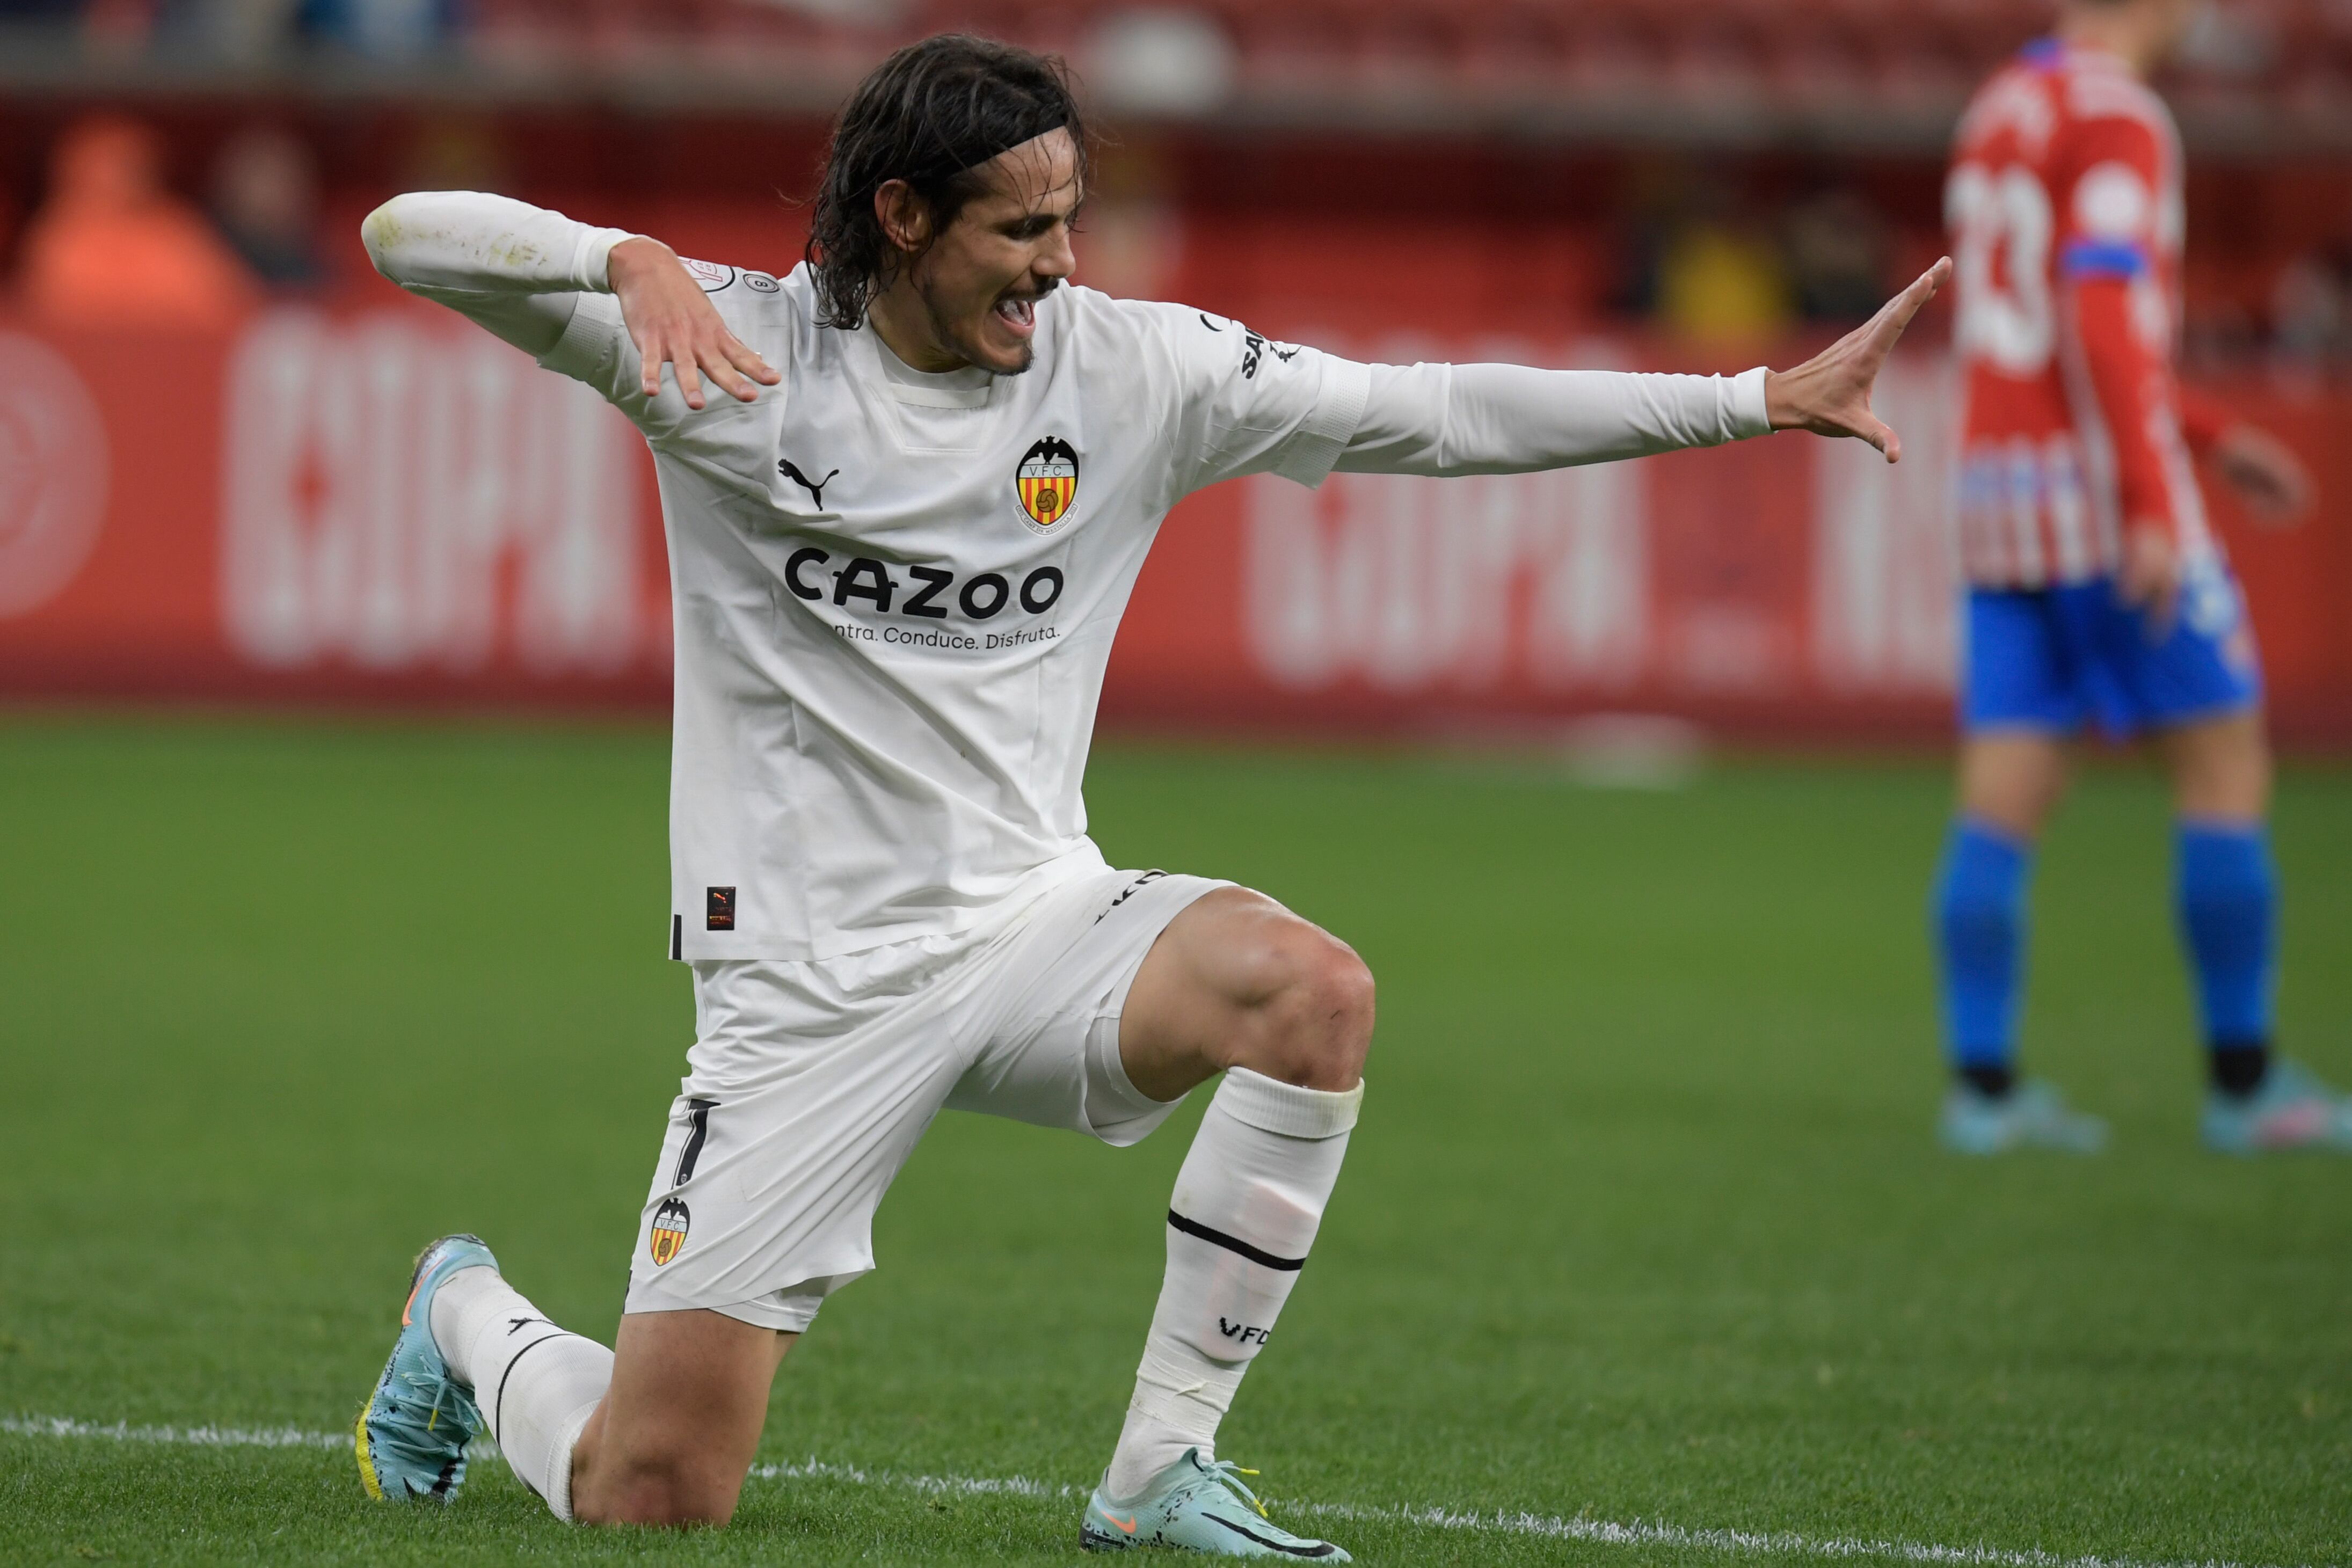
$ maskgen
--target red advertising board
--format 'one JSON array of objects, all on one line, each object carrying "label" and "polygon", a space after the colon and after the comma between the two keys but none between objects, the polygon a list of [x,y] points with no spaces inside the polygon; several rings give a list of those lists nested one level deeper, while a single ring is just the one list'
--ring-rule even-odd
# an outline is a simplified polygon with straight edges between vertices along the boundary
[{"label": "red advertising board", "polygon": [[[432,308],[372,300],[361,308],[269,310],[228,338],[69,335],[0,322],[0,692],[16,697],[194,697],[247,702],[645,706],[667,700],[667,589],[649,462],[634,431],[591,394]],[[1891,469],[1857,444],[1784,436],[1721,450],[1544,475],[1444,481],[1337,475],[1317,493],[1266,477],[1222,486],[1189,500],[1170,518],[1121,632],[1103,712],[1111,724],[1403,733],[1537,726],[1591,712],[1676,714],[1744,736],[1932,737],[1947,723],[1955,650],[1948,473],[1952,389],[1940,360],[1926,352],[1890,366],[1879,406],[1906,436],[1907,460]],[[2254,386],[2231,389],[2237,403],[2291,439],[2317,470],[2327,504],[2299,530],[2260,531],[2224,502],[2216,508],[2254,606],[2280,728],[2309,742],[2352,741],[2352,397]],[[1559,364],[1632,364],[1624,343],[1381,340],[1272,321],[1264,324],[1369,358],[1507,357]]]}]

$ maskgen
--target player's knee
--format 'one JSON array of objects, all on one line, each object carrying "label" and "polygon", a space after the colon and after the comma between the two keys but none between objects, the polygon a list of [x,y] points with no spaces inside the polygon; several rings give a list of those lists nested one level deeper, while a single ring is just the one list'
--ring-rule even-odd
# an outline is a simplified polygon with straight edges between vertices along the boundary
[{"label": "player's knee", "polygon": [[583,1522],[672,1527],[722,1526],[730,1521],[737,1500],[731,1491],[722,1496],[717,1490],[688,1481],[641,1478],[596,1517]]},{"label": "player's knee", "polygon": [[632,1454],[592,1499],[574,1497],[575,1517],[586,1523],[681,1527],[699,1525],[719,1526],[730,1522],[739,1499],[740,1478],[726,1479],[700,1456],[684,1452]]},{"label": "player's knee", "polygon": [[1979,780],[1964,795],[1960,806],[1965,816],[2000,831],[2015,841],[2030,843],[2038,839],[2063,792],[2063,776],[2054,771],[2047,773],[2025,773],[1991,780]]},{"label": "player's knee", "polygon": [[1371,973],[1351,948],[1318,928],[1302,922],[1286,933],[1272,958],[1279,972],[1279,983],[1270,988],[1255,1030],[1256,1060],[1243,1064],[1286,1082],[1327,1090],[1348,1090],[1360,1081],[1372,1030],[1375,998]]},{"label": "player's knee", "polygon": [[2266,813],[2271,779],[2271,764],[2267,743],[2257,722],[2222,722],[2175,742],[2173,761],[2178,810],[2186,817],[2254,821]]},{"label": "player's knee", "polygon": [[2036,839],[2065,790],[2064,756],[2053,741],[2005,737],[1970,739],[1962,749],[1958,809],[1962,815],[2027,843]]}]

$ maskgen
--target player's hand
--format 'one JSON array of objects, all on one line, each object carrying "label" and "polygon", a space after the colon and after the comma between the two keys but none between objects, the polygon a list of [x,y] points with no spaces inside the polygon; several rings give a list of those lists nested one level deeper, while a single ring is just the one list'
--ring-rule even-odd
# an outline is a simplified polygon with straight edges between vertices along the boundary
[{"label": "player's hand", "polygon": [[2299,523],[2313,507],[2315,486],[2307,469],[2291,448],[2270,434],[2250,423],[2236,423],[2224,430],[2211,450],[2211,462],[2220,477],[2238,495],[2256,518],[2277,527]]},{"label": "player's hand", "polygon": [[2118,585],[2124,601],[2147,610],[2151,632],[2159,638],[2168,631],[2180,585],[2180,559],[2169,528],[2159,523],[2145,522],[2126,528],[2123,558]]},{"label": "player's hand", "polygon": [[1768,413],[1772,429],[1801,429],[1827,436],[1851,436],[1863,439],[1883,453],[1889,463],[1900,461],[1900,436],[1873,414],[1870,401],[1874,382],[1890,351],[1916,314],[1949,279],[1953,263],[1946,256],[1885,305],[1873,319],[1806,363],[1790,371],[1769,371],[1765,382]]},{"label": "player's hand", "polygon": [[782,378],[760,355],[730,332],[708,296],[668,246],[640,235],[614,245],[608,257],[608,277],[642,361],[641,391],[648,400],[659,396],[663,365],[671,364],[687,406],[698,411],[705,406],[702,375],[743,402],[755,401],[758,383],[775,386]]}]

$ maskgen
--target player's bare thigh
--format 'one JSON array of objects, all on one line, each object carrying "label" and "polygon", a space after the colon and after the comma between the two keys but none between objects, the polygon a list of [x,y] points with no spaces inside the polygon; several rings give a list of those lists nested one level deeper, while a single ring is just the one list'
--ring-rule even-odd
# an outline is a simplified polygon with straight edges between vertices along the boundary
[{"label": "player's bare thigh", "polygon": [[2177,814],[2182,817],[2204,821],[2259,823],[2268,813],[2273,768],[2261,711],[2252,709],[2167,727],[2157,737],[2173,778]]},{"label": "player's bare thigh", "polygon": [[[1241,1066],[1307,1087],[1345,1091],[1360,1081],[1372,1025],[1372,985],[1364,965],[1346,945],[1258,893],[1223,887],[1189,904],[1156,939],[1128,993],[1120,1026],[1121,1060],[1135,1087],[1156,1099],[1171,1100],[1224,1068]],[[730,1519],[762,1430],[772,1381],[794,1337],[707,1311],[626,1314],[620,1324],[612,1387],[574,1448],[572,1514],[583,1522],[716,1523]]]},{"label": "player's bare thigh", "polygon": [[730,1519],[760,1439],[775,1372],[797,1335],[751,1324],[709,1310],[625,1314],[619,1324],[612,1385],[574,1448],[571,1496],[574,1519],[585,1523],[723,1523]]},{"label": "player's bare thigh", "polygon": [[1370,973],[1349,946],[1260,894],[1229,886],[1205,894],[1177,915],[1151,946],[1129,990],[1120,1019],[1120,1060],[1135,1088],[1157,1100],[1173,1100],[1226,1067],[1241,1066],[1295,1085],[1343,1092],[1360,1082],[1371,1034],[1374,1003]]},{"label": "player's bare thigh", "polygon": [[2063,792],[2067,775],[2063,739],[2050,731],[2020,727],[1976,732],[1962,737],[1958,755],[1958,804],[1960,814],[2022,841],[2036,840]]}]

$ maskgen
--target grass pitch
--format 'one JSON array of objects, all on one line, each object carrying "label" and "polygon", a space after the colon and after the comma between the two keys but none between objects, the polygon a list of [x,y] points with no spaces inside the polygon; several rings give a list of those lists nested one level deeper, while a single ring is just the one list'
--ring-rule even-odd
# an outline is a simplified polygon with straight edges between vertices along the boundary
[{"label": "grass pitch", "polygon": [[[1937,1068],[1922,907],[1946,797],[1933,765],[1740,763],[1671,796],[1589,793],[1537,765],[1111,747],[1097,758],[1089,799],[1112,860],[1223,874],[1262,886],[1357,944],[1382,982],[1366,1113],[1312,1265],[1226,1427],[1224,1451],[1265,1469],[1269,1497],[1374,1511],[1318,1522],[1370,1563],[1800,1561],[1885,1541],[2137,1561],[2342,1562],[2352,1536],[2352,1162],[2217,1160],[2192,1142],[2198,1062],[2166,905],[2165,803],[2150,778],[2096,771],[2070,805],[2040,870],[2028,1059],[2116,1124],[2107,1156],[1962,1163],[1931,1145]],[[460,1227],[488,1237],[519,1285],[561,1321],[605,1336],[690,1020],[685,972],[664,962],[664,738],[657,733],[17,719],[0,727],[0,1198],[12,1220],[0,1280],[0,1558],[6,1561],[1072,1560],[1079,1500],[1113,1439],[1160,1268],[1160,1215],[1193,1115],[1127,1153],[1027,1127],[943,1117],[881,1212],[877,1273],[838,1297],[787,1363],[736,1525],[688,1535],[565,1530],[492,1462],[448,1511],[366,1505],[347,1452],[31,1434],[24,1418],[335,1432],[375,1375],[418,1244]],[[2277,839],[2288,882],[2285,1039],[2325,1072],[2352,1080],[2352,773],[2306,768],[2284,779]],[[1784,1533],[1760,1545],[1662,1533],[1612,1542],[1601,1522]],[[1477,1529],[1376,1512],[1428,1506],[1488,1515]],[[1547,1534],[1495,1526],[1519,1511],[1570,1522]],[[1041,1482],[927,1490],[916,1477]]]}]

